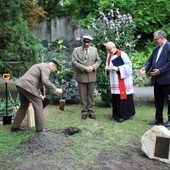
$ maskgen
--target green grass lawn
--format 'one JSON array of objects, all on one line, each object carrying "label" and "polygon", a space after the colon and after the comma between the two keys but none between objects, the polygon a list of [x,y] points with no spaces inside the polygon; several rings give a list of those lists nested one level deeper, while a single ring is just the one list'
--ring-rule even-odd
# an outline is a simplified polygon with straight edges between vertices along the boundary
[{"label": "green grass lawn", "polygon": [[[46,121],[46,126],[51,128],[54,132],[58,129],[69,127],[77,127],[81,129],[82,132],[69,137],[74,141],[74,146],[60,148],[60,152],[63,153],[68,152],[75,155],[77,159],[80,159],[86,157],[86,161],[90,161],[87,163],[90,163],[94,156],[104,149],[107,150],[111,150],[113,145],[118,146],[125,146],[140,147],[140,138],[145,132],[152,127],[147,123],[154,119],[155,110],[154,106],[136,106],[136,116],[122,123],[119,123],[115,121],[111,121],[111,117],[112,109],[108,107],[98,106],[95,107],[95,111],[97,119],[95,120],[88,118],[85,120],[81,119],[81,109],[80,105],[66,105],[64,111],[59,110],[58,106],[51,105],[46,108],[46,114],[47,112]],[[16,154],[23,151],[14,149],[19,146],[21,142],[25,141],[30,138],[36,135],[34,127],[30,128],[23,132],[19,132],[15,133],[10,131],[11,125],[0,125],[0,163],[10,161],[5,159],[8,155],[12,154]],[[167,109],[165,109],[164,113],[164,117],[167,119],[166,113]]]}]

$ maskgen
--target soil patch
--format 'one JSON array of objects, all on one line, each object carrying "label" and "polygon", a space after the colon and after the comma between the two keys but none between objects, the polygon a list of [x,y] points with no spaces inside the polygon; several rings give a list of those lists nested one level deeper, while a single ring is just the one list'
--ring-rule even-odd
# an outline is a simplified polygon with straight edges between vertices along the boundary
[{"label": "soil patch", "polygon": [[[117,146],[110,146],[110,150],[103,150],[94,156],[96,157],[92,158],[96,161],[91,164],[84,164],[81,160],[70,153],[64,152],[59,152],[59,155],[57,150],[63,146],[75,145],[74,144],[69,137],[62,136],[61,134],[50,132],[43,132],[25,142],[20,145],[19,149],[23,149],[24,153],[16,155],[16,154],[10,157],[11,163],[11,168],[17,170],[94,170],[92,169],[101,170],[148,170],[152,169],[157,170],[170,170],[170,165],[156,160],[152,160],[145,156],[141,149],[134,145],[134,147],[128,146],[121,147]],[[19,160],[18,163],[16,163],[16,160]]]},{"label": "soil patch", "polygon": [[49,152],[52,152],[63,146],[71,145],[73,143],[66,137],[62,136],[59,134],[51,132],[44,132],[40,133],[36,136],[34,138],[30,139],[27,141],[23,143],[21,143],[20,147],[24,152],[28,152],[34,154],[45,154]]},{"label": "soil patch", "polygon": [[153,170],[151,169],[158,170],[168,170],[170,167],[170,165],[167,164],[156,160],[152,160],[147,157],[141,150],[140,148],[134,148],[127,146],[125,147],[118,147],[116,151],[115,152],[105,151],[100,152],[100,153],[98,156],[98,160],[99,164],[101,164],[103,169],[106,170],[147,170]]}]

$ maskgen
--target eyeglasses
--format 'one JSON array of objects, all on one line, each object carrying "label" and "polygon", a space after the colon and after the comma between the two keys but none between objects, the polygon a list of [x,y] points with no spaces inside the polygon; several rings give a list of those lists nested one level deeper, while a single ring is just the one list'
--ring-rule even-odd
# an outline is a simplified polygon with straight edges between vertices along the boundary
[{"label": "eyeglasses", "polygon": [[156,41],[160,38],[162,37],[158,37],[158,38],[152,40]]}]

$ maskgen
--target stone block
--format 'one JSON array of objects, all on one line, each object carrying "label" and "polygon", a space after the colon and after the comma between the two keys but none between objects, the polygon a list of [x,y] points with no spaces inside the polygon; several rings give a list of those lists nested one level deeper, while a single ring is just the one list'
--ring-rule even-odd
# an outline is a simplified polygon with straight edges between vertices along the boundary
[{"label": "stone block", "polygon": [[165,127],[161,125],[157,126],[154,126],[149,130],[144,133],[141,138],[142,150],[145,154],[147,156],[151,159],[155,159],[163,162],[168,163],[170,164],[170,131]]}]

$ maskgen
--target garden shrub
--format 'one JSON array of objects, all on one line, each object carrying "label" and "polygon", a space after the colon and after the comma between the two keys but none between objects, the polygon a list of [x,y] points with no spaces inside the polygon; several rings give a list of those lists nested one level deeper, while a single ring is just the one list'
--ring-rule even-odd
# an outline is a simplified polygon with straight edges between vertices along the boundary
[{"label": "garden shrub", "polygon": [[102,101],[103,101],[108,104],[110,104],[111,100],[110,88],[110,84],[108,80],[106,80],[105,75],[105,65],[107,56],[104,44],[109,41],[110,41],[114,42],[117,48],[122,50],[126,52],[129,56],[131,58],[134,53],[135,44],[136,44],[138,37],[135,37],[135,27],[133,24],[133,20],[130,14],[120,14],[119,10],[118,8],[114,10],[112,9],[107,13],[100,12],[100,17],[96,20],[94,19],[92,24],[87,29],[91,30],[93,35],[94,35],[94,39],[93,44],[97,47],[101,60],[101,64],[98,70],[97,75],[97,89],[101,96]]},{"label": "garden shrub", "polygon": [[64,99],[71,102],[77,102],[79,101],[79,97],[77,83],[75,80],[75,72],[71,62],[72,58],[72,52],[74,47],[80,45],[81,42],[79,41],[59,40],[54,41],[56,42],[42,42],[43,45],[42,48],[40,55],[44,57],[44,62],[48,61],[52,58],[55,58],[59,63],[62,67],[62,69],[57,71],[57,73],[53,74],[50,75],[50,80],[56,87],[61,88],[63,89],[63,93],[62,96],[61,96],[54,94],[50,94],[47,89],[47,95],[51,100],[52,103],[57,103],[60,98]]}]

